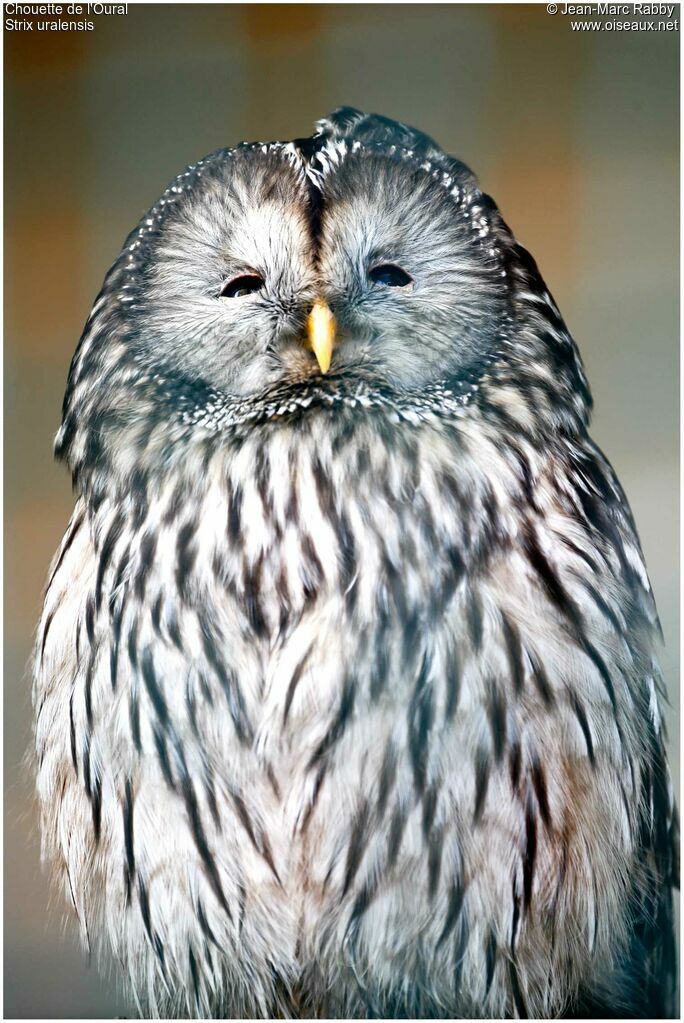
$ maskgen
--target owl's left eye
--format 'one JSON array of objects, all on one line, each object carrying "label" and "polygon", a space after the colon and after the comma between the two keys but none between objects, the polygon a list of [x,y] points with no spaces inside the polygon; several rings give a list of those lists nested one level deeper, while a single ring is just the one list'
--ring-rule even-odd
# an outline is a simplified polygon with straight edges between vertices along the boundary
[{"label": "owl's left eye", "polygon": [[234,298],[240,298],[248,295],[260,290],[264,285],[264,279],[260,276],[256,274],[245,274],[234,277],[227,282],[220,293],[221,297]]},{"label": "owl's left eye", "polygon": [[369,278],[373,283],[382,285],[387,287],[402,288],[412,283],[413,280],[410,275],[397,265],[388,263],[379,265],[369,270]]}]

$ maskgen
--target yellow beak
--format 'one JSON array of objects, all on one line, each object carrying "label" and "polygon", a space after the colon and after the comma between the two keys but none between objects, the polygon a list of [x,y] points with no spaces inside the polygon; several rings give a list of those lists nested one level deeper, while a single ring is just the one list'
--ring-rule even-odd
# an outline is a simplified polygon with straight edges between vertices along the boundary
[{"label": "yellow beak", "polygon": [[334,317],[328,305],[318,299],[314,304],[307,319],[307,328],[308,346],[313,350],[322,374],[328,371],[331,361],[336,327]]}]

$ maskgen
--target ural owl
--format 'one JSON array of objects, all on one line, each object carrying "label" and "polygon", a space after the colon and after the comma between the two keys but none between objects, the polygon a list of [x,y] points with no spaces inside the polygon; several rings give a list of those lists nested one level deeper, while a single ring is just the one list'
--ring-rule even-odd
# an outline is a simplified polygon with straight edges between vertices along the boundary
[{"label": "ural owl", "polygon": [[35,658],[35,736],[44,851],[75,909],[85,941],[119,960],[140,1011],[153,1016],[431,1016],[663,1015],[674,1012],[673,889],[677,826],[664,750],[656,610],[627,501],[608,463],[587,434],[591,398],[578,351],[534,263],[467,168],[414,128],[344,108],[318,123],[311,138],[218,151],[185,170],[133,230],[105,280],[72,362],[56,450],[72,471],[78,501],[49,580]]}]

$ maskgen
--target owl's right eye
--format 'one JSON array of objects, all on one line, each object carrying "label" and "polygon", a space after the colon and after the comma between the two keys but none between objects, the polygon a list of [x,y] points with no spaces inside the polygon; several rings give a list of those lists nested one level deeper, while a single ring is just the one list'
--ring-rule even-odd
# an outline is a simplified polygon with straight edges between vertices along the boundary
[{"label": "owl's right eye", "polygon": [[235,277],[228,281],[223,288],[220,294],[221,297],[232,298],[241,298],[258,291],[264,286],[264,279],[260,276],[256,274],[244,274]]}]

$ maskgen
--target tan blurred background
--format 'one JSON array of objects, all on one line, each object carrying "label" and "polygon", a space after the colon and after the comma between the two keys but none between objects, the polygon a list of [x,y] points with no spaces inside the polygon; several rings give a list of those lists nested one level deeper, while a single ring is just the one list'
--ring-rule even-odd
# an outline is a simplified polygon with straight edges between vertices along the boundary
[{"label": "tan blurred background", "polygon": [[127,232],[177,171],[217,147],[254,139],[288,138],[308,134],[314,120],[342,102],[390,115],[421,127],[473,167],[523,244],[532,251],[585,357],[596,402],[594,435],[614,463],[635,511],[668,643],[664,661],[673,707],[670,717],[672,759],[678,778],[678,288],[679,188],[678,33],[572,33],[568,17],[547,15],[545,5],[130,5],[127,17],[96,18],[93,33],[5,33],[5,1016],[106,1017],[135,1014],[111,985],[84,963],[59,902],[47,911],[48,889],[42,874],[29,784],[19,764],[30,737],[30,684],[25,672],[47,567],[73,506],[69,479],[51,455],[68,365],[93,299]]}]

